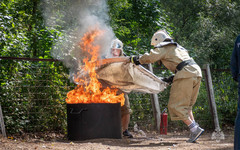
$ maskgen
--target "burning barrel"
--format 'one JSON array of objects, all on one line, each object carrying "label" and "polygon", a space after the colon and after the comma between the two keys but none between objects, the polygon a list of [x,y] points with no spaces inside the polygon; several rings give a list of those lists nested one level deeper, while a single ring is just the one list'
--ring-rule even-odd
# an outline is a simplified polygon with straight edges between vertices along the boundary
[{"label": "burning barrel", "polygon": [[83,59],[84,65],[80,67],[82,71],[86,73],[86,76],[74,78],[74,81],[77,85],[77,87],[67,93],[66,104],[67,102],[67,108],[68,140],[81,140],[97,138],[121,138],[121,125],[120,110],[124,103],[124,94],[119,94],[117,88],[106,86],[108,87],[103,87],[101,83],[98,81],[97,76],[95,69],[99,64],[98,58],[99,50],[99,46],[93,44],[95,38],[101,35],[102,31],[97,30],[97,28],[84,34],[79,45],[84,53],[87,53],[92,57]]},{"label": "burning barrel", "polygon": [[67,104],[67,108],[68,138],[70,140],[82,140],[98,138],[113,138],[120,139],[121,137],[121,126],[120,103],[94,103],[90,104]]}]

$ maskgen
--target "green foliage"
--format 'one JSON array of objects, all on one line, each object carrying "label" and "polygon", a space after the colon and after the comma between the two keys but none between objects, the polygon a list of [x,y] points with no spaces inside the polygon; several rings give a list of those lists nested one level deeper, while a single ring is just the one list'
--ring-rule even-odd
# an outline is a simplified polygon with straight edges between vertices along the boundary
[{"label": "green foliage", "polygon": [[161,0],[161,8],[165,10],[166,15],[168,16],[170,21],[172,24],[172,26],[170,28],[174,31],[173,34],[174,39],[178,42],[188,40],[189,36],[195,29],[195,23],[198,19],[198,13],[202,11],[203,3],[203,1],[181,0],[182,1],[174,0],[170,1],[166,0]]},{"label": "green foliage", "polygon": [[213,72],[214,81],[212,82],[216,83],[214,85],[215,97],[216,101],[217,109],[219,116],[218,116],[221,123],[222,124],[226,125],[230,124],[234,124],[235,117],[237,110],[238,93],[237,92],[237,84],[234,80],[233,82],[230,72],[223,72],[221,73],[217,72]]},{"label": "green foliage", "polygon": [[145,52],[151,48],[150,44],[150,40],[152,36],[157,30],[162,29],[168,29],[167,17],[164,12],[164,10],[160,9],[160,4],[158,0],[123,0],[119,1],[113,0],[108,0],[109,8],[109,15],[111,19],[110,24],[114,31],[116,36],[124,43],[124,51],[129,55],[137,54],[141,54]]},{"label": "green foliage", "polygon": [[50,52],[52,45],[55,41],[59,35],[59,31],[55,29],[50,29],[45,26],[43,16],[42,18],[41,12],[39,8],[41,4],[39,0],[33,0],[35,1],[27,0],[26,1],[20,0],[13,0],[11,1],[5,0],[1,2],[0,9],[0,50],[1,48],[0,55],[3,56],[28,57],[36,57],[51,58]]},{"label": "green foliage", "polygon": [[149,94],[135,93],[134,93],[129,94],[129,95],[131,106],[132,111],[131,118],[130,126],[133,127],[135,123],[136,124],[139,126],[147,128],[151,128],[151,124],[153,124],[154,118],[152,117],[153,113],[151,106],[151,101],[150,96]]},{"label": "green foliage", "polygon": [[[2,75],[0,79],[1,84],[0,101],[3,109],[3,113],[5,118],[5,122],[8,133],[17,133],[37,131],[49,131],[53,130],[63,132],[66,130],[66,108],[65,103],[66,93],[70,90],[70,86],[69,82],[67,78],[68,76],[66,68],[62,67],[62,64],[58,63],[46,62],[34,62],[22,61],[16,62],[9,60],[1,60],[1,70],[3,70]],[[5,67],[11,70],[4,69]]]},{"label": "green foliage", "polygon": [[[25,62],[20,61],[0,60],[0,66],[1,74],[0,81],[1,85],[0,102],[3,108],[7,131],[10,133],[19,133],[27,131],[53,130],[60,129],[62,131],[66,128],[65,103],[64,98],[66,93],[61,93],[64,91],[69,90],[69,86],[65,85],[65,84],[70,82],[65,79],[67,70],[58,64],[41,62],[37,63],[25,61]],[[0,56],[23,57],[28,57],[51,58],[50,52],[53,44],[60,34],[56,29],[48,28],[45,26],[40,7],[41,4],[39,0],[23,0],[4,0],[0,2]]]},{"label": "green foliage", "polygon": [[[188,49],[190,54],[200,66],[207,63],[211,64],[211,69],[220,69],[229,68],[230,57],[235,39],[240,29],[240,2],[237,0],[228,1],[224,0],[202,0],[198,1],[186,0],[176,1],[160,0],[108,0],[110,24],[117,38],[123,41],[124,45],[124,49],[127,55],[143,54],[151,49],[150,43],[153,33],[160,29],[166,29],[178,43]],[[60,130],[64,132],[66,129],[66,116],[64,99],[67,91],[71,89],[68,77],[68,70],[59,63],[0,60],[0,70],[1,74],[0,79],[1,88],[0,93],[0,102],[4,109],[7,131],[12,133],[28,131],[41,130],[37,126],[43,127],[43,130]],[[23,57],[52,58],[50,53],[57,40],[66,39],[62,31],[69,22],[74,22],[75,18],[74,14],[76,10],[70,12],[64,12],[62,8],[71,6],[64,0],[58,1],[44,0],[46,1],[34,0],[2,0],[0,3],[0,56]],[[217,72],[212,75],[219,120],[222,126],[228,124],[233,124],[236,111],[237,85],[232,80],[229,72]],[[135,121],[144,120],[153,121],[149,94],[132,94],[132,99],[131,104],[133,111],[131,126]],[[205,84],[203,78],[197,102],[194,108],[194,114],[201,123],[207,126],[211,117]],[[48,10],[54,15],[53,19],[58,26],[47,27],[44,18],[43,9],[46,4],[52,5],[58,11]],[[170,86],[163,92],[158,94],[161,109],[167,108]],[[157,76],[166,77],[171,75],[172,73],[156,65],[153,66],[158,67],[154,72]],[[79,24],[71,24],[74,30]],[[63,42],[63,46],[68,46]]]},{"label": "green foliage", "polygon": [[166,13],[169,17],[173,26],[174,31],[173,36],[177,42],[187,48],[192,56],[201,65],[208,63],[214,68],[229,68],[229,63],[231,52],[233,48],[234,41],[236,37],[239,33],[237,32],[240,30],[239,21],[240,16],[239,1],[227,1],[223,0],[217,1],[209,1],[205,0],[199,1],[184,0],[180,1],[171,1],[163,0],[162,3],[162,8],[166,10]]},{"label": "green foliage", "polygon": [[23,20],[28,19],[28,15],[21,11],[20,10],[18,16],[15,11],[17,11],[12,6],[16,4],[14,2],[10,3],[6,1],[2,1],[0,7],[0,36],[0,46],[1,52],[0,50],[0,55],[5,56],[25,56],[23,55],[27,53],[28,44],[28,40],[26,36],[27,29],[22,27],[25,25],[22,22]]}]

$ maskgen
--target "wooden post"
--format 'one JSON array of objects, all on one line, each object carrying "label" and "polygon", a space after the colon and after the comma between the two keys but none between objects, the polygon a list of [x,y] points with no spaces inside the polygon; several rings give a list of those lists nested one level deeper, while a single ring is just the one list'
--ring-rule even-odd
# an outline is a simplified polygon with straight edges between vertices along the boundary
[{"label": "wooden post", "polygon": [[219,123],[217,111],[215,100],[213,87],[212,82],[211,74],[209,64],[205,64],[203,67],[204,70],[205,68],[205,75],[206,85],[208,93],[209,102],[210,108],[212,115],[214,123],[215,128],[215,132],[212,134],[212,138],[217,139],[217,140],[224,139],[224,135],[220,128]]},{"label": "wooden post", "polygon": [[[158,130],[156,131],[160,131],[161,115],[160,107],[159,104],[158,99],[158,95],[156,94],[150,94],[151,101],[152,105],[154,118],[155,122],[155,128]],[[153,69],[151,64],[148,64],[148,67],[151,72],[153,72]]]},{"label": "wooden post", "polygon": [[2,110],[1,107],[1,103],[0,106],[0,126],[3,137],[6,137],[6,134],[4,122]]}]

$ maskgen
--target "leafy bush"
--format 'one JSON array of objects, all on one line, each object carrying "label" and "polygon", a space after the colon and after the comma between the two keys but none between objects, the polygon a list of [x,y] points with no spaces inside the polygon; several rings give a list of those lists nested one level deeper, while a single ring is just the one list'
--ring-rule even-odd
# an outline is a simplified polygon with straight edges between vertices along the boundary
[{"label": "leafy bush", "polygon": [[[12,63],[12,60],[1,60],[1,64],[6,64],[1,66],[1,70],[5,73],[0,77],[1,85],[2,89],[0,95],[0,102],[2,106],[5,119],[6,128],[8,132],[13,133],[21,132],[46,131],[52,130],[64,132],[66,129],[66,107],[65,101],[66,93],[71,89],[70,84],[68,78],[68,74],[67,69],[62,66],[58,61],[57,63],[51,62],[37,62],[19,61],[16,63]],[[11,70],[5,71],[7,66]]]}]

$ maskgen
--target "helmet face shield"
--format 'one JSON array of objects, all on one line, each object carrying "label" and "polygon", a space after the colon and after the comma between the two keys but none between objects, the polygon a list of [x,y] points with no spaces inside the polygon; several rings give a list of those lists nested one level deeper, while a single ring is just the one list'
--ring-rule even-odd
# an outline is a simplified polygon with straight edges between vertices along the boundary
[{"label": "helmet face shield", "polygon": [[115,49],[121,49],[122,48],[120,44],[118,43],[115,44],[111,46],[113,47],[110,48]]},{"label": "helmet face shield", "polygon": [[112,41],[111,45],[111,49],[123,49],[123,43],[118,39],[116,39]]}]

